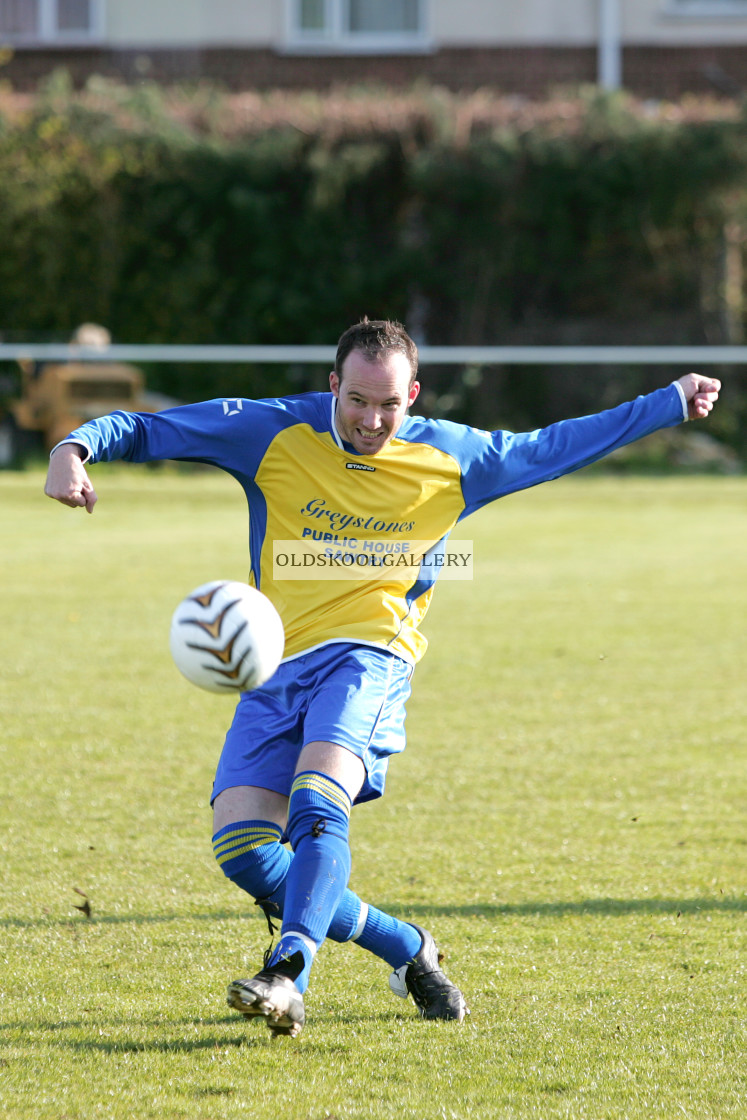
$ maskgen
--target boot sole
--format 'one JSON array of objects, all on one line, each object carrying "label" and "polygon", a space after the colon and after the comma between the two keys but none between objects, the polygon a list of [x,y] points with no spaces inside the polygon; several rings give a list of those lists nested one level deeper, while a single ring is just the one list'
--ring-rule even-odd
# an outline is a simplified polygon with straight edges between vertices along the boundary
[{"label": "boot sole", "polygon": [[304,1021],[290,1015],[290,1008],[286,999],[280,1004],[267,998],[267,994],[237,981],[229,984],[227,1000],[228,1005],[238,1011],[247,1019],[263,1017],[271,1033],[276,1036],[296,1037],[302,1030]]}]

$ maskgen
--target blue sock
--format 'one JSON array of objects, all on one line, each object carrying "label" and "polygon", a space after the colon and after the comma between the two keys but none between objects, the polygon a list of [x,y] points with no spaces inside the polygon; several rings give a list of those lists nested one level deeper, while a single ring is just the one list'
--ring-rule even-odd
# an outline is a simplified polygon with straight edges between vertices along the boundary
[{"label": "blue sock", "polygon": [[[213,837],[213,846],[216,859],[225,875],[256,900],[270,922],[284,916],[287,875],[295,857],[282,843],[282,829],[271,821],[248,820],[233,823],[219,830]],[[351,940],[387,962],[394,969],[399,968],[420,950],[420,937],[413,927],[365,903],[350,889],[346,887],[333,916],[326,935],[329,939],[342,944]],[[307,946],[304,961],[310,968],[310,960],[305,959],[310,951]]]},{"label": "blue sock", "polygon": [[294,854],[287,876],[281,941],[270,959],[270,965],[274,964],[279,951],[284,954],[303,953],[304,967],[295,980],[300,992],[305,990],[313,957],[310,944],[318,948],[326,937],[331,923],[346,890],[351,864],[348,834],[351,800],[341,785],[322,773],[307,771],[296,776],[291,790],[287,830]]},{"label": "blue sock", "polygon": [[420,950],[422,943],[421,936],[413,926],[403,922],[369,905],[363,932],[354,938],[355,943],[385,960],[393,969],[397,969],[413,958]]},{"label": "blue sock", "polygon": [[213,837],[214,855],[225,875],[254,898],[264,911],[272,932],[271,919],[282,915],[285,892],[285,882],[292,855],[281,843],[282,829],[272,822],[260,820],[247,820],[233,823],[219,830]]},{"label": "blue sock", "polygon": [[344,943],[354,939],[361,923],[361,919],[364,915],[365,905],[361,900],[351,889],[347,887],[334,914],[327,933],[328,939],[338,943]]}]

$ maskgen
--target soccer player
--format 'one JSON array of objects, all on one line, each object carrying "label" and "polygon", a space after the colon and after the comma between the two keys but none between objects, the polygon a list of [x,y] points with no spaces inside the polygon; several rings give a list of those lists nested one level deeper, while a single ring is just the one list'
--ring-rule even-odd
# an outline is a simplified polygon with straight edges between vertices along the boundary
[{"label": "soccer player", "polygon": [[[97,498],[84,464],[119,459],[140,462],[168,459],[214,464],[233,475],[244,488],[249,504],[251,581],[274,602],[286,631],[285,657],[274,677],[257,691],[241,694],[219,761],[212,794],[215,855],[224,874],[257,901],[269,919],[281,919],[280,939],[256,976],[230,984],[228,1003],[247,1017],[263,1016],[273,1034],[296,1035],[304,1025],[304,997],[314,956],[325,939],[356,942],[390,964],[392,990],[413,999],[423,1018],[462,1021],[468,1010],[463,995],[443,973],[432,934],[366,904],[350,890],[349,816],[353,804],[382,796],[389,758],[404,748],[404,720],[412,673],[427,644],[419,629],[433,593],[437,558],[450,531],[468,514],[505,495],[574,471],[656,430],[708,415],[719,394],[720,382],[691,372],[668,386],[607,411],[522,434],[491,432],[408,414],[419,393],[417,349],[401,324],[363,319],[340,336],[329,392],[260,400],[214,400],[151,414],[115,413],[82,425],[52,451],[45,493],[64,504],[92,512]],[[392,569],[387,578],[290,580],[272,563],[275,542],[322,542],[340,550],[377,544],[401,551],[429,541],[414,567]]]}]

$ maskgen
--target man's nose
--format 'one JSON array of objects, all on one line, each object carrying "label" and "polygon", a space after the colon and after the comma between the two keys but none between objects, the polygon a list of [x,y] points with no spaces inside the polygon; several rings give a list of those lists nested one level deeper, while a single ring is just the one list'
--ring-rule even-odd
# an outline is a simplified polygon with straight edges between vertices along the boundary
[{"label": "man's nose", "polygon": [[381,414],[378,409],[370,407],[366,409],[364,416],[364,426],[370,431],[376,431],[380,425],[381,419]]}]

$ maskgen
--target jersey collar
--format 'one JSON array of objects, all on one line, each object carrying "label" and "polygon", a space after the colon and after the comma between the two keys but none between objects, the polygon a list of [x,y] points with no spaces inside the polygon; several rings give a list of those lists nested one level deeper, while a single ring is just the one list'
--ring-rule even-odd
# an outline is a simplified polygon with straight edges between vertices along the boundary
[{"label": "jersey collar", "polygon": [[333,438],[340,449],[345,450],[345,446],[336,426],[337,399],[334,394],[330,394],[331,398],[330,428]]}]

